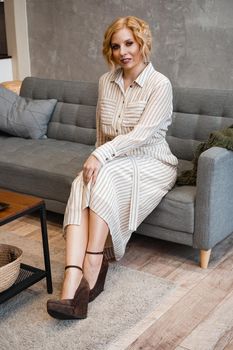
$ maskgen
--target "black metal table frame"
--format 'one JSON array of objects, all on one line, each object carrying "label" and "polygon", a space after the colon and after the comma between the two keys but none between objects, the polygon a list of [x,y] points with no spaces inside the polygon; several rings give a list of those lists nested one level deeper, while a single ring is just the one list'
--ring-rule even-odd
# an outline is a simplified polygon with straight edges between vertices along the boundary
[{"label": "black metal table frame", "polygon": [[33,207],[34,208],[27,209],[22,212],[18,213],[11,217],[7,218],[0,223],[0,227],[16,219],[21,217],[32,213],[38,211],[40,212],[40,217],[42,238],[44,259],[45,271],[25,264],[21,264],[21,270],[29,271],[31,274],[31,276],[20,282],[15,284],[5,291],[0,294],[0,304],[9,299],[40,280],[46,278],[47,287],[47,291],[50,295],[53,292],[51,270],[49,250],[47,228],[46,219],[46,213],[45,202],[40,202],[42,203]]}]

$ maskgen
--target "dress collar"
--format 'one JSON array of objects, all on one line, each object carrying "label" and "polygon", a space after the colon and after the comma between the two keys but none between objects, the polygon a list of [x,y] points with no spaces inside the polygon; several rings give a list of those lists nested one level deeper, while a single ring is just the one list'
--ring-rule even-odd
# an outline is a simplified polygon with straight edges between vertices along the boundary
[{"label": "dress collar", "polygon": [[[134,81],[136,83],[141,87],[145,86],[144,85],[144,84],[148,78],[155,70],[151,62],[150,61],[147,65],[139,75]],[[120,86],[123,79],[123,69],[121,68],[119,68],[115,70],[112,75],[111,82],[114,82],[118,84]]]}]

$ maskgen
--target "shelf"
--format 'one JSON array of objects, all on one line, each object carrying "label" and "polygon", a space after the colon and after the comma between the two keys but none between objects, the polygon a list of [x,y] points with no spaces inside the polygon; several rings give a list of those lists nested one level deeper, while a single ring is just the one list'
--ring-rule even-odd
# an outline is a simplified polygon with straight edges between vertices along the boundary
[{"label": "shelf", "polygon": [[0,304],[21,292],[23,290],[29,287],[35,283],[46,277],[46,272],[43,270],[25,264],[21,264],[20,267],[20,272],[18,277],[15,283],[8,289],[0,294]]},{"label": "shelf", "polygon": [[0,54],[0,59],[11,59],[12,57],[12,56]]}]

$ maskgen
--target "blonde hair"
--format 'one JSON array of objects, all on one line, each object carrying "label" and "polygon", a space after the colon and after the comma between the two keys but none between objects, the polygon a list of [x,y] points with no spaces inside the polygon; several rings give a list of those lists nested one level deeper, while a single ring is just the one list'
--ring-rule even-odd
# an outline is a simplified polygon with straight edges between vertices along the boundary
[{"label": "blonde hair", "polygon": [[131,30],[134,36],[136,41],[139,45],[144,61],[149,61],[150,54],[152,43],[152,37],[150,29],[148,24],[143,20],[133,16],[128,16],[126,17],[120,17],[115,20],[107,29],[104,35],[103,48],[102,52],[107,62],[112,68],[116,68],[113,60],[112,53],[111,40],[113,35],[119,30],[125,27]]}]

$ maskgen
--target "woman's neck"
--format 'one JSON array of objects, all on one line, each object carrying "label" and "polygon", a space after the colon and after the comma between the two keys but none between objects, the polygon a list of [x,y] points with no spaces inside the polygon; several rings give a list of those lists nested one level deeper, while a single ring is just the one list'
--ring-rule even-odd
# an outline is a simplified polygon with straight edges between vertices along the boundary
[{"label": "woman's neck", "polygon": [[144,69],[146,66],[146,65],[143,61],[142,63],[138,65],[132,69],[123,69],[123,77],[124,81],[129,82],[133,82],[139,75]]}]

